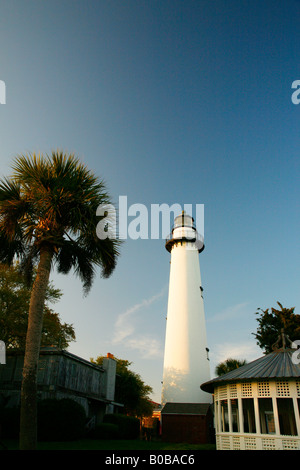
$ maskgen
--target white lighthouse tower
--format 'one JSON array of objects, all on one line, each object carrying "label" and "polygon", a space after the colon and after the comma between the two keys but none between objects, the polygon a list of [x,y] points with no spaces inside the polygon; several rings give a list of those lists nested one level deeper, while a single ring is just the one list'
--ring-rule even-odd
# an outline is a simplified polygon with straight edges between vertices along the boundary
[{"label": "white lighthouse tower", "polygon": [[168,306],[166,328],[162,394],[162,406],[169,402],[174,403],[211,403],[211,396],[200,389],[200,385],[210,379],[210,370],[208,354],[203,297],[203,290],[201,282],[199,259],[199,254],[204,248],[203,238],[198,233],[194,223],[194,219],[183,211],[181,215],[175,218],[173,229],[166,242],[166,248],[171,254]]}]

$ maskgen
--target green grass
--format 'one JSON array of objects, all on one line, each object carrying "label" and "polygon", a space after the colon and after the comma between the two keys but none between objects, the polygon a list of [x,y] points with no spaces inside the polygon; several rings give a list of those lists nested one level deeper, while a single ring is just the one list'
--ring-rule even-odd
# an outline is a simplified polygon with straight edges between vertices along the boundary
[{"label": "green grass", "polygon": [[[215,450],[215,445],[211,444],[201,445],[182,443],[178,444],[161,442],[160,440],[147,441],[139,440],[100,440],[82,439],[82,440],[66,442],[42,442],[38,443],[38,450],[109,450],[107,451],[116,450],[159,450],[163,451],[174,450]],[[18,450],[18,441],[6,440],[2,441],[9,450]]]}]

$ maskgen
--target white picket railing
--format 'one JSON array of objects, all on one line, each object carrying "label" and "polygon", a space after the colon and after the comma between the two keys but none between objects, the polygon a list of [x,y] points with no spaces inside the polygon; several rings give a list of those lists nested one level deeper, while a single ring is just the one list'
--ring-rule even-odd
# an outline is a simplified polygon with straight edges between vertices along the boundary
[{"label": "white picket railing", "polygon": [[252,434],[249,433],[248,435],[236,433],[216,433],[216,444],[217,450],[300,450],[300,437],[296,436],[288,436],[284,435],[280,436],[276,435]]}]

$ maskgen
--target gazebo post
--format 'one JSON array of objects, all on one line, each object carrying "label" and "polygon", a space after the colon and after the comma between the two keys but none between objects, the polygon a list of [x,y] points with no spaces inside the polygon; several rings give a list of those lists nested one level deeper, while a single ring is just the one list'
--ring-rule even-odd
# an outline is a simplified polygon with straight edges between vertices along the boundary
[{"label": "gazebo post", "polygon": [[[297,390],[295,390],[295,392],[293,394],[293,404],[294,414],[296,425],[297,433],[299,437],[300,435],[300,410],[298,404],[297,394]],[[296,384],[293,384],[295,388],[296,388]]]},{"label": "gazebo post", "polygon": [[277,404],[276,395],[274,394],[272,394],[272,402],[274,418],[275,430],[275,434],[278,436],[280,436],[280,431],[279,420]]},{"label": "gazebo post", "polygon": [[228,413],[229,427],[229,432],[231,433],[233,432],[232,423],[232,413],[231,400],[229,397],[227,400]]},{"label": "gazebo post", "polygon": [[218,410],[217,419],[217,432],[222,432],[222,428],[221,415],[221,402],[222,401],[218,400],[218,404],[217,406]]},{"label": "gazebo post", "polygon": [[261,434],[260,418],[259,413],[259,407],[258,398],[256,395],[254,398],[254,406],[255,418],[256,434]]},{"label": "gazebo post", "polygon": [[244,432],[243,412],[242,398],[240,397],[238,397],[238,406],[239,424],[239,433],[243,434]]}]

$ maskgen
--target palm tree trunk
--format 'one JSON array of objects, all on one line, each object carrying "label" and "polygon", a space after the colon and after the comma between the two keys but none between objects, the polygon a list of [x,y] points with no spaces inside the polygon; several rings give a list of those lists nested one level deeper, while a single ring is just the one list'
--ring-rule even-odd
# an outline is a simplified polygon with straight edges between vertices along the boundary
[{"label": "palm tree trunk", "polygon": [[46,290],[48,285],[53,253],[49,247],[42,247],[40,251],[40,258],[35,281],[33,285],[30,302],[24,361],[23,372],[23,377],[21,391],[20,435],[20,450],[34,450],[37,446],[37,370],[39,357],[43,319],[43,313]]}]

